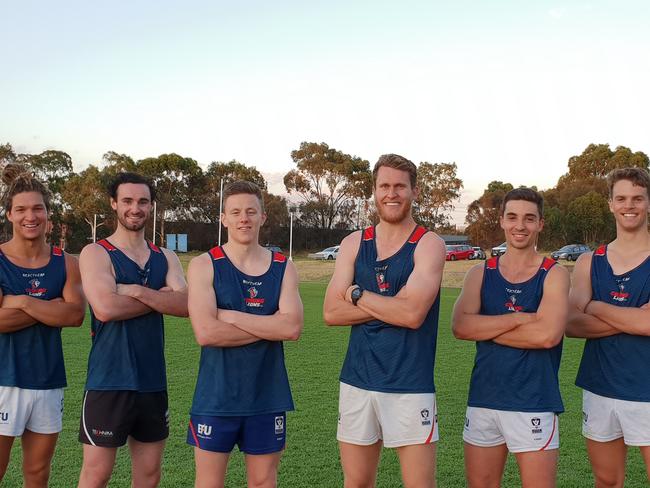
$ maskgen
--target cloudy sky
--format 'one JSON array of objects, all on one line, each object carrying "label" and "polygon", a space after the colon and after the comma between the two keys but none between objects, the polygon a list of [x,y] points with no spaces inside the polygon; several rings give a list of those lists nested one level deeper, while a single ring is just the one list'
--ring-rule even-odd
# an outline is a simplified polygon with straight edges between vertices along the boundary
[{"label": "cloudy sky", "polygon": [[289,153],[303,141],[321,142],[374,163],[380,154],[395,151],[417,162],[456,162],[466,187],[453,219],[462,223],[465,207],[493,179],[548,188],[566,171],[567,160],[593,142],[620,145],[650,153],[650,5],[646,0],[630,1],[414,1],[226,1],[26,2],[1,2],[0,142],[10,142],[18,152],[36,153],[53,147],[70,153],[77,169],[100,162],[103,153],[111,149],[138,159],[171,151],[196,159],[204,168],[212,161],[237,160],[257,167],[269,178],[273,191],[282,193],[281,177],[293,166]]}]

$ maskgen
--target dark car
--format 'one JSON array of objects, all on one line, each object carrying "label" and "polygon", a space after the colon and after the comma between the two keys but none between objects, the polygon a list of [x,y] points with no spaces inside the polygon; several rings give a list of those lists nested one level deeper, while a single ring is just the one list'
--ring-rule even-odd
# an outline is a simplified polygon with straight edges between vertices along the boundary
[{"label": "dark car", "polygon": [[468,245],[446,245],[446,260],[452,261],[466,259],[470,259],[470,256],[473,256],[474,252],[473,248]]},{"label": "dark car", "polygon": [[569,261],[575,261],[582,254],[591,250],[588,246],[581,244],[572,244],[570,245],[566,245],[558,250],[551,253],[551,258],[555,260],[565,259]]},{"label": "dark car", "polygon": [[492,257],[499,256],[503,255],[506,251],[507,250],[507,246],[506,242],[505,242],[500,245],[492,248],[491,251],[491,255]]}]

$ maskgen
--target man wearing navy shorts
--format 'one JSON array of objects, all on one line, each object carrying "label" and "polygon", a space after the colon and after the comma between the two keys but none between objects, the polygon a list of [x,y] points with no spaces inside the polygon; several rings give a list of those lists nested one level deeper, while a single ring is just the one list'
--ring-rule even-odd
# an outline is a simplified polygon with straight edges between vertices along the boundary
[{"label": "man wearing navy shorts", "polygon": [[536,251],[537,238],[543,227],[543,199],[536,191],[526,188],[518,188],[507,193],[502,204],[500,221],[508,247],[506,253],[474,267],[467,273],[462,291],[455,305],[452,320],[453,333],[459,339],[476,341],[476,356],[470,384],[468,404],[463,434],[467,482],[470,488],[496,488],[500,486],[508,451],[514,454],[518,464],[523,487],[555,487],[559,444],[558,414],[564,411],[559,389],[558,375],[568,308],[569,277],[566,270]]},{"label": "man wearing navy shorts", "polygon": [[337,433],[346,488],[374,487],[382,446],[395,448],[399,457],[403,482],[406,487],[435,487],[436,442],[438,438],[437,415],[433,374],[439,310],[439,293],[445,259],[445,248],[442,240],[435,234],[416,224],[412,215],[412,204],[418,195],[416,166],[406,158],[395,154],[388,154],[380,157],[373,170],[374,198],[380,221],[378,225],[351,234],[342,241],[334,272],[326,293],[324,304],[324,319],[328,325],[351,326],[348,350],[340,375],[339,418]]},{"label": "man wearing navy shorts", "polygon": [[192,260],[188,270],[190,317],[197,341],[201,347],[201,358],[186,441],[195,448],[196,488],[224,487],[228,458],[235,445],[244,453],[249,486],[270,488],[277,486],[277,473],[286,438],[286,412],[294,409],[284,360],[283,341],[299,339],[303,325],[303,309],[298,290],[298,278],[295,266],[281,254],[267,250],[258,244],[260,228],[266,218],[261,190],[254,184],[246,181],[237,181],[226,185],[223,196],[224,206],[221,221],[228,231],[227,242]]},{"label": "man wearing navy shorts", "polygon": [[597,487],[623,487],[628,446],[639,447],[650,479],[650,238],[648,227],[650,176],[645,168],[622,168],[612,171],[607,178],[609,193],[609,206],[616,222],[616,239],[592,252],[581,255],[576,264],[570,299],[570,318],[567,336],[587,338],[576,382],[583,390],[583,434],[586,438],[588,452]]},{"label": "man wearing navy shorts", "polygon": [[168,405],[164,345],[163,314],[187,316],[187,287],[180,262],[174,253],[145,240],[144,229],[152,211],[155,191],[150,181],[135,173],[119,173],[109,186],[110,202],[117,218],[117,228],[110,237],[85,247],[79,257],[83,287],[91,308],[91,331],[92,341],[80,425],[79,439],[83,444],[83,463],[78,487],[88,488],[105,487],[110,479],[118,447],[128,442],[131,456],[133,487],[155,488],[160,481],[162,456],[168,432]]}]

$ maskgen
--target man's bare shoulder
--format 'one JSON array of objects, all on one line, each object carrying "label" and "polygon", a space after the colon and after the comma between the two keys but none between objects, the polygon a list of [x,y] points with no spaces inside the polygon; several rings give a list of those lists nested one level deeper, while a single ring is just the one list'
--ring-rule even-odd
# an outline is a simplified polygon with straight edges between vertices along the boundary
[{"label": "man's bare shoulder", "polygon": [[100,244],[96,243],[90,243],[85,246],[82,250],[79,256],[80,260],[84,261],[88,259],[103,259],[108,257],[106,251]]}]

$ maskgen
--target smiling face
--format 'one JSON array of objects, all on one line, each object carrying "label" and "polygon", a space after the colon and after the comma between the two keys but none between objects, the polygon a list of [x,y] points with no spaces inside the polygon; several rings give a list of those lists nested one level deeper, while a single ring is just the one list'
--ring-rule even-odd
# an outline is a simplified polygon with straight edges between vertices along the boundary
[{"label": "smiling face", "polygon": [[642,186],[636,185],[630,180],[621,179],[613,185],[611,198],[609,201],[609,207],[614,216],[618,228],[627,231],[634,231],[640,229],[647,229],[648,223],[648,213],[649,205],[648,190]]},{"label": "smiling face", "polygon": [[34,240],[43,239],[48,229],[48,215],[46,205],[42,194],[34,191],[16,193],[12,198],[11,207],[7,212],[7,219],[13,224],[13,233],[14,237],[19,237],[26,240]]},{"label": "smiling face", "polygon": [[408,172],[385,166],[379,168],[376,176],[374,193],[375,203],[381,221],[393,224],[401,222],[410,217],[411,213],[412,202],[417,198],[418,192],[418,188],[412,188]]},{"label": "smiling face", "polygon": [[503,214],[500,218],[500,226],[504,230],[506,241],[509,247],[517,249],[525,249],[536,245],[538,235],[542,231],[544,222],[539,213],[537,204],[524,200],[509,200],[505,205]]},{"label": "smiling face", "polygon": [[116,199],[111,198],[111,206],[116,212],[118,222],[118,226],[128,231],[137,232],[143,230],[150,215],[152,210],[152,203],[149,188],[146,184],[132,183],[122,183],[117,189]]},{"label": "smiling face", "polygon": [[221,222],[228,230],[228,242],[232,241],[245,245],[258,243],[260,227],[264,224],[267,215],[262,211],[262,207],[260,201],[256,195],[247,193],[241,193],[228,196],[224,202],[224,211],[221,215]]}]

